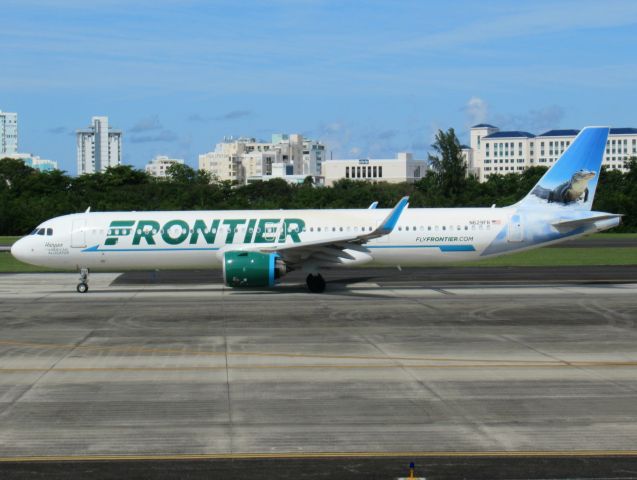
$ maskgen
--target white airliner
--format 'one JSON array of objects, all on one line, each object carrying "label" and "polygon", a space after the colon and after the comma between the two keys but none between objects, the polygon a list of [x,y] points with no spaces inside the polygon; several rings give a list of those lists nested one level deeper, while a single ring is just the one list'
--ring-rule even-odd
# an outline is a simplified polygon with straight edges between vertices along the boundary
[{"label": "white airliner", "polygon": [[559,159],[524,199],[512,206],[501,208],[454,208],[448,209],[408,208],[408,197],[403,198],[391,209],[377,209],[374,203],[369,209],[210,211],[88,212],[61,216],[44,222],[29,235],[17,241],[10,250],[17,259],[33,265],[80,271],[77,292],[88,291],[88,272],[163,269],[222,269],[224,282],[231,287],[270,287],[287,272],[298,269],[307,273],[307,285],[311,292],[321,292],[326,288],[321,272],[342,266],[385,265],[414,266],[477,260],[538,247],[618,226],[621,215],[591,211],[609,128],[604,127],[587,127],[582,131]]}]

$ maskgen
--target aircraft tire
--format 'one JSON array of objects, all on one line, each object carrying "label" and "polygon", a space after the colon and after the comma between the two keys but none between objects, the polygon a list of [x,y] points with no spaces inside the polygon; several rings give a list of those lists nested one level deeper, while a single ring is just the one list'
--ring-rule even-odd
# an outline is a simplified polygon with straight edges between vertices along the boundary
[{"label": "aircraft tire", "polygon": [[86,293],[88,290],[88,284],[87,284],[83,282],[77,285],[76,289],[78,293]]},{"label": "aircraft tire", "polygon": [[306,281],[309,290],[314,293],[324,293],[326,286],[326,282],[320,274],[316,275],[311,274],[307,276]]}]

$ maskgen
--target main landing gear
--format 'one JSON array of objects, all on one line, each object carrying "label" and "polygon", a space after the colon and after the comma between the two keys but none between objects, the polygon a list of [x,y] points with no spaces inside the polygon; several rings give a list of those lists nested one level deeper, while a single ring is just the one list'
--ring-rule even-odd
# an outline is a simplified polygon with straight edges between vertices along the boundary
[{"label": "main landing gear", "polygon": [[85,293],[89,290],[88,283],[88,278],[89,270],[86,268],[81,268],[80,271],[80,275],[79,282],[77,285],[76,289],[78,293]]},{"label": "main landing gear", "polygon": [[314,293],[323,293],[326,287],[326,282],[320,274],[315,275],[309,274],[306,279],[306,282],[309,290]]}]

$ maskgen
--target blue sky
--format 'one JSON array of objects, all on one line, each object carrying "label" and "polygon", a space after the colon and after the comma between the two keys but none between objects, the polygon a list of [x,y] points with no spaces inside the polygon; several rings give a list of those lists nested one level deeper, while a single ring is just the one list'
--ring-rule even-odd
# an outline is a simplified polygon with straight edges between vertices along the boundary
[{"label": "blue sky", "polygon": [[267,1],[111,0],[3,0],[0,59],[0,110],[19,112],[21,150],[59,161],[61,168],[75,174],[75,129],[87,126],[92,115],[109,115],[112,126],[124,130],[124,162],[141,168],[155,154],[177,155],[196,167],[197,154],[209,151],[226,135],[268,138],[272,132],[299,133],[325,141],[335,158],[392,157],[399,151],[411,151],[423,159],[436,129],[454,127],[464,141],[470,124],[486,121],[508,129],[522,129],[537,133],[550,128],[579,128],[585,125],[637,126],[637,1],[586,1],[480,2],[271,0]]}]

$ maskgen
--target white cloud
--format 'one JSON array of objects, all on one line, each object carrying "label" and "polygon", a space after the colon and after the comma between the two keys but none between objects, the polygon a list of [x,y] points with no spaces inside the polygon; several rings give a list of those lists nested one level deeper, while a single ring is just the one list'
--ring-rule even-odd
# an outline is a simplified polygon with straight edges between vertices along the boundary
[{"label": "white cloud", "polygon": [[533,109],[523,113],[503,114],[498,114],[493,116],[492,121],[494,124],[503,128],[517,130],[528,130],[532,133],[540,133],[546,130],[558,128],[561,126],[561,122],[564,116],[564,110],[557,104],[537,109]]},{"label": "white cloud", "polygon": [[149,131],[156,130],[162,130],[163,126],[160,121],[158,115],[154,115],[147,117],[140,120],[130,129],[130,132],[136,133]]},{"label": "white cloud", "polygon": [[485,122],[488,117],[488,105],[486,101],[476,96],[470,98],[464,108],[470,124],[473,125]]}]

